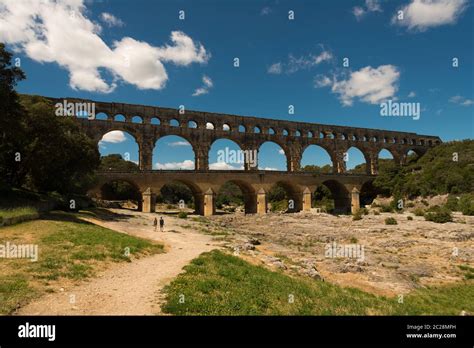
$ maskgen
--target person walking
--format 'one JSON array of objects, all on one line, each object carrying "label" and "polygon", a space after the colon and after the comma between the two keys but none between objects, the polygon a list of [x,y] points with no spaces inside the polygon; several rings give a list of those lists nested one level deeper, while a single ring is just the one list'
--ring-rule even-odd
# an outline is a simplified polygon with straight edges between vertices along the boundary
[{"label": "person walking", "polygon": [[160,217],[160,222],[159,220],[160,227],[160,231],[163,232],[164,228],[164,221],[163,217]]},{"label": "person walking", "polygon": [[156,217],[155,216],[153,223],[155,233],[157,229],[157,224],[158,222]]}]

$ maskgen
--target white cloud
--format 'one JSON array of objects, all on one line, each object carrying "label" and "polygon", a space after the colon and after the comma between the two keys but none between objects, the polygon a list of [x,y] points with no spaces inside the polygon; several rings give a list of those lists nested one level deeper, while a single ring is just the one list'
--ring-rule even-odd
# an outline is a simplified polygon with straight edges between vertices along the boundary
[{"label": "white cloud", "polygon": [[408,98],[412,98],[416,96],[416,93],[413,91],[412,91],[408,94]]},{"label": "white cloud", "polygon": [[280,155],[285,155],[285,151],[283,149],[279,149],[278,152]]},{"label": "white cloud", "polygon": [[101,14],[101,20],[105,23],[110,27],[114,27],[115,26],[120,27],[124,25],[124,22],[120,19],[109,13],[105,12]]},{"label": "white cloud", "polygon": [[268,73],[273,74],[280,74],[283,72],[290,74],[294,73],[300,70],[306,70],[311,68],[325,61],[330,61],[333,57],[331,52],[323,50],[319,55],[311,54],[304,56],[296,57],[290,54],[287,63],[283,63],[279,62],[272,64],[267,70]]},{"label": "white cloud", "polygon": [[209,168],[213,170],[244,170],[243,165],[242,165],[238,167],[233,166],[225,162],[217,162],[209,164]]},{"label": "white cloud", "polygon": [[449,102],[457,104],[463,106],[469,106],[474,104],[474,102],[472,99],[468,99],[462,96],[458,95],[454,96],[449,99]]},{"label": "white cloud", "polygon": [[263,170],[274,171],[279,171],[279,169],[278,168],[270,167],[265,167],[261,168],[263,167],[258,167],[259,170]]},{"label": "white cloud", "polygon": [[268,7],[263,7],[261,10],[260,14],[263,16],[268,15],[272,12],[272,9],[271,8],[267,6]]},{"label": "white cloud", "polygon": [[127,140],[125,136],[125,133],[122,131],[115,130],[105,134],[102,138],[99,144],[104,143],[119,143],[124,142]]},{"label": "white cloud", "polygon": [[[101,27],[87,18],[87,10],[82,0],[48,1],[26,0],[1,0],[0,11],[0,41],[12,45],[16,52],[24,52],[29,58],[42,63],[55,63],[68,70],[71,88],[85,91],[109,93],[113,91],[119,82],[124,81],[142,89],[161,89],[165,86],[168,76],[163,63],[168,62],[178,65],[188,65],[192,63],[206,63],[210,56],[202,45],[195,42],[184,33],[177,31],[170,32],[172,45],[156,47],[145,42],[126,37],[114,42],[110,47],[100,38]],[[109,72],[113,81],[106,81],[102,75],[103,70]]]},{"label": "white cloud", "polygon": [[206,129],[214,129],[214,125],[212,123],[208,122],[206,124]]},{"label": "white cloud", "polygon": [[433,27],[455,23],[461,14],[467,7],[468,4],[467,0],[412,0],[411,3],[401,8],[403,15],[403,19],[398,19],[398,12],[392,19],[392,23],[407,27],[415,30],[424,31],[431,27]]},{"label": "white cloud", "polygon": [[268,73],[273,74],[281,74],[282,72],[282,64],[279,62],[271,65],[267,70]]},{"label": "white cloud", "polygon": [[[385,100],[394,96],[398,88],[397,84],[400,74],[396,66],[390,65],[383,65],[376,68],[369,66],[363,68],[350,74],[348,78],[338,81],[336,77],[330,83],[325,84],[329,78],[323,80],[322,86],[327,85],[331,85],[332,92],[338,94],[341,101],[344,106],[351,106],[356,98],[371,104],[377,104]],[[317,83],[315,87],[321,87]]]},{"label": "white cloud", "polygon": [[172,147],[183,146],[191,146],[189,142],[185,141],[177,141],[175,142],[167,143],[167,145]]},{"label": "white cloud", "polygon": [[352,11],[357,20],[360,20],[366,12],[362,7],[357,6],[353,8],[353,11]]},{"label": "white cloud", "polygon": [[382,9],[379,0],[365,0],[365,8],[360,6],[358,6],[354,7],[352,12],[354,16],[355,16],[357,20],[361,20],[364,16],[370,12],[382,12]]},{"label": "white cloud", "polygon": [[191,170],[195,169],[195,165],[194,161],[190,160],[184,160],[183,162],[179,162],[157,163],[156,166],[157,169],[166,170],[180,170],[178,169],[185,170]]},{"label": "white cloud", "polygon": [[332,84],[332,80],[328,77],[323,75],[319,75],[314,79],[315,87],[324,87],[329,86]]},{"label": "white cloud", "polygon": [[196,89],[192,95],[193,96],[197,96],[209,93],[209,89],[213,87],[213,83],[210,77],[203,75],[202,79],[203,85],[203,86]]}]

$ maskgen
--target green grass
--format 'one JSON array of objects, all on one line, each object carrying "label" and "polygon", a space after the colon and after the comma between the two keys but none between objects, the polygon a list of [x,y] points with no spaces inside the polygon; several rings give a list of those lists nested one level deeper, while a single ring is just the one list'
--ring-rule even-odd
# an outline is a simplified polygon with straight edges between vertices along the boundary
[{"label": "green grass", "polygon": [[410,315],[458,315],[463,309],[470,313],[474,312],[474,283],[470,282],[437,288],[419,289],[404,297],[403,303],[398,303],[398,298],[389,298],[375,295],[353,288],[343,288],[333,284],[301,277],[291,277],[280,272],[274,272],[259,266],[253,265],[239,258],[217,251],[211,251],[195,259],[185,268],[186,272],[180,275],[169,285],[165,287],[166,303],[162,308],[164,312],[177,315]]},{"label": "green grass", "polygon": [[0,245],[8,242],[16,244],[38,244],[38,262],[32,262],[28,259],[0,259],[0,313],[5,314],[11,313],[18,304],[24,304],[33,296],[39,295],[47,291],[52,282],[59,282],[63,279],[81,280],[93,276],[98,269],[103,269],[108,262],[130,262],[133,258],[156,253],[163,252],[163,245],[153,243],[149,241],[110,230],[75,218],[74,214],[56,212],[48,215],[42,219],[2,228],[0,232]]},{"label": "green grass", "polygon": [[5,208],[0,209],[0,218],[6,219],[9,218],[27,215],[33,214],[37,213],[37,209],[36,209],[32,207],[24,206],[26,207],[7,208],[9,209]]}]

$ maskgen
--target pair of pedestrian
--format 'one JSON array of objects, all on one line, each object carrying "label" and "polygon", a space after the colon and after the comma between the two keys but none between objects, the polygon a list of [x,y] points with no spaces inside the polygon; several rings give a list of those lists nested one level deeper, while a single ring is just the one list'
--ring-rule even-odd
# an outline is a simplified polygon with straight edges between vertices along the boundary
[{"label": "pair of pedestrian", "polygon": [[[163,232],[164,230],[164,221],[163,217],[160,217],[159,224],[160,228],[160,232]],[[153,222],[155,233],[157,229],[158,222],[157,218],[155,217]]]}]

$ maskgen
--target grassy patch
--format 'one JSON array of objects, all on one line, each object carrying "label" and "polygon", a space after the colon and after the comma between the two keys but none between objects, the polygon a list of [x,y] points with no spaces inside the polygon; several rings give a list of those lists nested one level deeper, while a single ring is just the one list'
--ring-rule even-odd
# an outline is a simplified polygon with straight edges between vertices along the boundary
[{"label": "grassy patch", "polygon": [[463,310],[472,313],[474,309],[472,298],[474,294],[474,283],[468,282],[449,287],[420,289],[406,296],[403,303],[398,303],[398,298],[387,298],[367,293],[357,289],[340,287],[336,285],[303,277],[291,277],[280,272],[274,272],[262,267],[253,265],[239,258],[217,251],[213,251],[201,255],[185,268],[186,272],[180,275],[165,289],[166,303],[163,307],[164,312],[177,315],[395,315],[422,314],[431,315],[435,314],[458,315]]},{"label": "grassy patch", "polygon": [[38,246],[38,261],[32,262],[28,259],[0,259],[0,314],[10,314],[18,304],[23,304],[33,296],[41,295],[53,284],[63,279],[78,280],[93,276],[97,270],[104,268],[108,262],[130,262],[132,258],[164,251],[163,246],[149,241],[110,230],[75,218],[73,214],[63,213],[48,214],[44,219],[27,222],[12,226],[2,228],[0,235],[0,244],[33,244]]},{"label": "grassy patch", "polygon": [[8,218],[17,217],[21,216],[34,214],[37,213],[37,209],[32,207],[24,206],[26,207],[21,207],[11,208],[5,209],[7,208],[0,209],[0,218],[6,219]]}]

